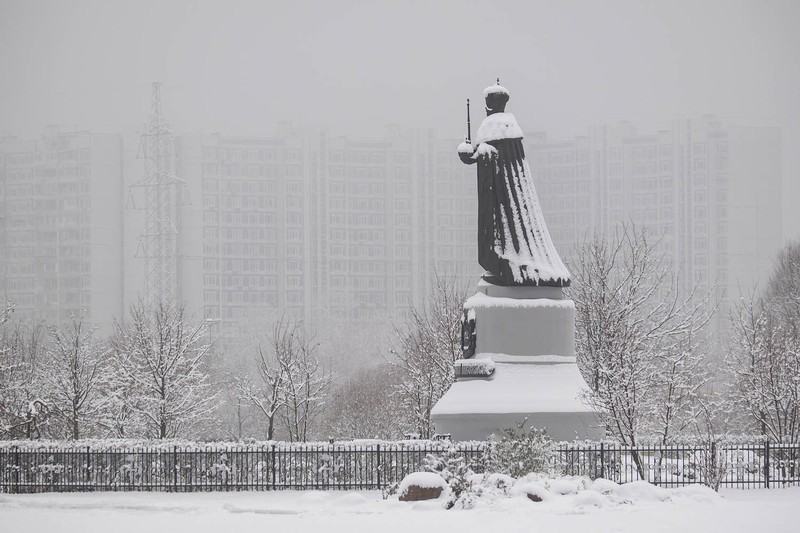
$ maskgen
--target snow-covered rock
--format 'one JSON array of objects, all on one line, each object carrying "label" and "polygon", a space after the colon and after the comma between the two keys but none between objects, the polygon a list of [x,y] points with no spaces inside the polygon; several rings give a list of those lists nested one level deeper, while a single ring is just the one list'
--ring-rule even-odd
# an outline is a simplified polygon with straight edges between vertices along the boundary
[{"label": "snow-covered rock", "polygon": [[533,502],[543,502],[549,500],[553,497],[552,493],[548,490],[543,482],[529,482],[527,483],[519,484],[513,488],[512,494],[523,495]]},{"label": "snow-covered rock", "polygon": [[417,501],[435,499],[439,497],[448,486],[444,479],[438,474],[430,472],[416,472],[406,476],[402,481],[398,489],[399,501]]}]

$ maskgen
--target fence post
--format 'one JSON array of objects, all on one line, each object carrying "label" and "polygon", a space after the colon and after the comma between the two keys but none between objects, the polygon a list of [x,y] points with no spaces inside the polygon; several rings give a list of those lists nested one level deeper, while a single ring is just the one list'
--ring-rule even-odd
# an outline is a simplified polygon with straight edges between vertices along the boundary
[{"label": "fence post", "polygon": [[91,480],[91,453],[90,446],[87,445],[86,450],[86,480],[88,484]]},{"label": "fence post", "polygon": [[[720,469],[718,464],[718,460],[716,450],[716,441],[712,439],[711,446],[711,451],[710,466],[712,467],[707,470],[713,475],[713,479],[706,479],[706,486],[710,486],[708,484],[709,482],[714,484],[714,486],[719,487],[719,483],[717,482],[717,478],[721,475],[719,471]],[[723,477],[724,480],[724,474]]]},{"label": "fence post", "polygon": [[600,476],[601,478],[605,478],[605,463],[604,444],[602,441],[600,444]]},{"label": "fence post", "polygon": [[20,466],[19,451],[18,447],[14,446],[14,458],[13,479],[14,483],[12,489],[12,493],[16,494],[19,493],[19,480],[21,467]]},{"label": "fence post", "polygon": [[179,465],[178,467],[177,452],[177,445],[173,445],[173,491],[177,493],[178,477],[178,471]]},{"label": "fence post", "polygon": [[276,490],[276,463],[277,459],[276,454],[276,445],[272,444],[271,448],[272,456],[271,474],[272,484],[272,490]]},{"label": "fence post", "polygon": [[377,444],[376,449],[377,480],[377,487],[378,489],[382,488],[381,483],[381,469],[380,444]]},{"label": "fence post", "polygon": [[768,438],[765,443],[765,457],[764,468],[765,484],[765,488],[770,488],[770,442]]}]

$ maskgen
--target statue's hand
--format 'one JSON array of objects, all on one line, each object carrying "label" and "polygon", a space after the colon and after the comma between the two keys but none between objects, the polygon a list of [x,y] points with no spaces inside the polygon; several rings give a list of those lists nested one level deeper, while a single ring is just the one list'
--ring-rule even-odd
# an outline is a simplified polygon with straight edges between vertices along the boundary
[{"label": "statue's hand", "polygon": [[496,148],[490,144],[486,143],[481,143],[477,148],[473,157],[474,158],[488,159],[490,160],[495,158],[499,154]]}]

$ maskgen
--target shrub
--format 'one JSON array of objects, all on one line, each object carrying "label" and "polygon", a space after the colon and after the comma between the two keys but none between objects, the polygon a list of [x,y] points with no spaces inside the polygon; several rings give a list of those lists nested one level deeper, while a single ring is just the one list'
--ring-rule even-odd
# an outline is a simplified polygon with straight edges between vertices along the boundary
[{"label": "shrub", "polygon": [[493,472],[502,473],[517,478],[531,473],[554,474],[555,465],[555,450],[553,442],[544,429],[531,428],[525,429],[525,419],[514,428],[508,428],[503,431],[501,439],[493,444],[489,452],[488,469]]}]

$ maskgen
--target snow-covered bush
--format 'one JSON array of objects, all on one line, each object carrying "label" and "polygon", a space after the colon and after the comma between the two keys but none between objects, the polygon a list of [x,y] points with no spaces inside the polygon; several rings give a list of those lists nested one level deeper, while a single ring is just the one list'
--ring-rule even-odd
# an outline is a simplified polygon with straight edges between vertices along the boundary
[{"label": "snow-covered bush", "polygon": [[428,454],[423,462],[423,469],[440,475],[448,485],[450,491],[444,507],[448,509],[455,507],[460,508],[469,508],[473,506],[474,498],[472,494],[473,484],[470,478],[475,474],[467,463],[463,452],[452,446],[441,455]]},{"label": "snow-covered bush", "polygon": [[490,471],[505,474],[517,478],[532,473],[552,474],[555,470],[555,445],[544,429],[530,428],[525,430],[525,421],[517,424],[516,428],[507,428],[503,432],[500,440],[491,446],[488,456],[487,467]]}]

